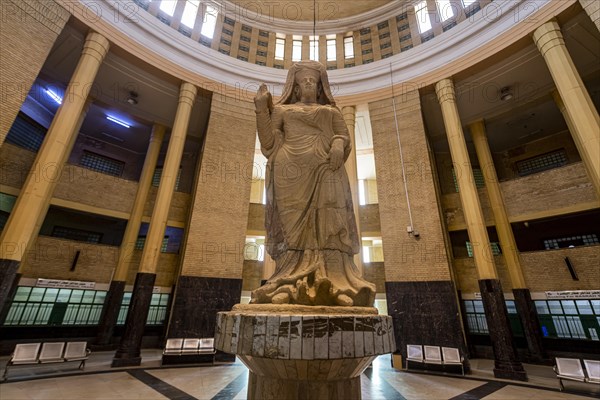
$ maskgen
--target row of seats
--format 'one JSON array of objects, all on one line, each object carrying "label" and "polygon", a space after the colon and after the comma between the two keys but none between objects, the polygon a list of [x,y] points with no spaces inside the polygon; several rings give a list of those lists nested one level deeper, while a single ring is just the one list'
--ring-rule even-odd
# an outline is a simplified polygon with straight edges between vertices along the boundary
[{"label": "row of seats", "polygon": [[406,367],[408,370],[408,365],[410,361],[427,364],[448,365],[456,365],[461,367],[462,375],[464,375],[464,357],[460,355],[458,348],[443,347],[426,345],[409,345],[407,347],[407,360]]},{"label": "row of seats", "polygon": [[172,339],[167,339],[163,353],[163,355],[174,355],[197,354],[215,354],[214,343],[214,338],[170,338]]},{"label": "row of seats", "polygon": [[582,362],[580,359],[570,358],[557,358],[555,359],[556,363],[554,370],[559,380],[560,390],[563,391],[564,387],[563,380],[569,380],[595,384],[600,384],[600,361],[594,360],[583,360],[585,370],[582,366]]},{"label": "row of seats", "polygon": [[90,351],[87,347],[87,342],[59,342],[31,343],[17,344],[5,368],[2,378],[4,381],[7,377],[9,367],[17,365],[26,365],[39,364],[58,363],[72,361],[81,361],[78,369],[84,369],[86,360],[89,358]]}]

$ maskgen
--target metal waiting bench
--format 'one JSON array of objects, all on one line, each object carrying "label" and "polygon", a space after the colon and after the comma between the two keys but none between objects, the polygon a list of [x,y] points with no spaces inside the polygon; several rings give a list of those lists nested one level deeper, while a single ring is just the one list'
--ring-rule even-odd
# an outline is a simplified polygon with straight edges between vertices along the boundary
[{"label": "metal waiting bench", "polygon": [[457,348],[444,347],[425,345],[426,346],[418,345],[407,345],[407,357],[406,368],[408,371],[409,361],[416,362],[423,364],[450,365],[460,366],[462,375],[464,375],[464,357],[460,355],[459,349]]},{"label": "metal waiting bench", "polygon": [[600,361],[594,360],[582,360],[586,370],[582,367],[581,359],[571,358],[563,358],[555,357],[556,364],[553,368],[559,380],[559,385],[562,392],[565,388],[562,380],[568,380],[600,385]]},{"label": "metal waiting bench", "polygon": [[31,365],[55,363],[59,363],[73,361],[80,361],[79,369],[85,369],[85,362],[89,357],[90,351],[87,347],[87,342],[65,342],[48,342],[46,343],[35,343],[17,344],[5,368],[2,379],[6,381],[9,367],[19,365]]},{"label": "metal waiting bench", "polygon": [[162,361],[162,365],[177,364],[202,363],[214,363],[214,356],[216,352],[214,345],[214,338],[172,338],[167,340],[163,352]]}]

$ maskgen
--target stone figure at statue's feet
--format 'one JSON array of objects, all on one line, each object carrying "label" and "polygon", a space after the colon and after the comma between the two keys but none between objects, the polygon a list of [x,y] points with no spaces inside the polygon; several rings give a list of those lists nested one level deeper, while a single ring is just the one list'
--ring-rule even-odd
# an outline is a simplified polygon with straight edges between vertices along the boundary
[{"label": "stone figure at statue's feet", "polygon": [[331,94],[325,67],[316,61],[304,61],[295,64],[290,68],[282,96],[275,106],[265,84],[261,85],[255,98],[258,133],[262,152],[268,159],[266,180],[267,202],[266,209],[267,251],[276,263],[275,272],[266,284],[252,292],[252,303],[262,303],[372,307],[375,296],[375,285],[364,280],[353,261],[353,255],[358,253],[360,248],[349,182],[343,163],[350,154],[351,142],[346,124]]}]

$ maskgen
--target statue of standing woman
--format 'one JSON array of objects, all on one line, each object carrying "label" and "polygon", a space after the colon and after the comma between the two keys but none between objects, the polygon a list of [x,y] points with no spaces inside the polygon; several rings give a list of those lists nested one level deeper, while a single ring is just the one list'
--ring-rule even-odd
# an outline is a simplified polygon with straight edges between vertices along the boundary
[{"label": "statue of standing woman", "polygon": [[265,84],[261,85],[255,98],[258,133],[262,152],[268,160],[266,179],[267,200],[265,225],[267,233],[266,248],[276,264],[275,272],[266,284],[252,292],[252,303],[261,303],[372,307],[375,296],[375,285],[364,280],[353,261],[353,255],[358,253],[360,248],[349,182],[343,163],[351,152],[351,142],[346,124],[332,96],[325,67],[316,61],[304,61],[295,64],[290,68],[282,96],[275,106]]}]

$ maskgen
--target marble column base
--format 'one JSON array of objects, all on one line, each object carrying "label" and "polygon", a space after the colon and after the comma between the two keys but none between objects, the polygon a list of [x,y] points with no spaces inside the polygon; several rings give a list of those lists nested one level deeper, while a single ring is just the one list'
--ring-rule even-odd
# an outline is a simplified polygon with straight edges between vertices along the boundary
[{"label": "marble column base", "polygon": [[92,350],[111,349],[111,342],[121,306],[124,293],[125,285],[125,281],[111,281],[102,312],[96,340],[96,344],[92,345]]},{"label": "marble column base", "polygon": [[536,308],[531,296],[529,289],[513,289],[515,303],[527,342],[529,352],[528,361],[539,362],[547,359],[544,348],[542,339],[543,335],[541,329]]},{"label": "marble column base", "polygon": [[113,359],[111,367],[138,366],[141,364],[141,344],[150,305],[156,274],[150,273],[137,273],[124,331],[121,341]]},{"label": "marble column base", "polygon": [[504,296],[499,279],[486,279],[478,281],[480,289],[494,355],[494,375],[496,378],[526,381],[528,380],[527,375],[518,357],[514,343]]},{"label": "marble column base", "polygon": [[7,302],[11,300],[11,292],[15,285],[15,281],[17,278],[17,272],[21,263],[18,261],[6,259],[0,259],[0,310],[3,310],[7,303]]},{"label": "marble column base", "polygon": [[391,317],[377,315],[376,308],[360,307],[319,307],[288,305],[261,304],[257,305],[236,305],[231,312],[218,312],[215,339],[216,349],[237,355],[251,371],[248,389],[248,399],[361,399],[360,376],[377,355],[389,353],[396,349]]}]

